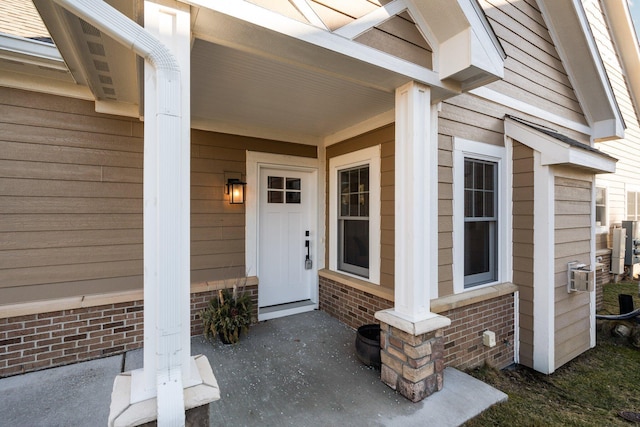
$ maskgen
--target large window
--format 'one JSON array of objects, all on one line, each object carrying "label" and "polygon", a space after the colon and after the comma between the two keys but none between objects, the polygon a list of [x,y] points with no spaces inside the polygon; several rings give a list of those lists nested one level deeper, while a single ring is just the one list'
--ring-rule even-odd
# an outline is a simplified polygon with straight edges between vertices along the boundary
[{"label": "large window", "polygon": [[464,163],[464,286],[467,287],[495,281],[497,280],[497,191],[497,163],[465,158]]},{"label": "large window", "polygon": [[511,265],[510,258],[512,250],[511,235],[511,196],[509,191],[511,187],[509,155],[507,148],[463,139],[454,138],[453,189],[454,224],[453,231],[453,270],[454,292],[458,293],[479,286],[511,280]]},{"label": "large window", "polygon": [[340,195],[340,210],[338,218],[338,269],[369,278],[369,164],[357,167],[339,171]]},{"label": "large window", "polygon": [[329,257],[329,268],[379,285],[380,275],[380,147],[377,146],[334,157],[329,160],[329,230],[330,234]]}]

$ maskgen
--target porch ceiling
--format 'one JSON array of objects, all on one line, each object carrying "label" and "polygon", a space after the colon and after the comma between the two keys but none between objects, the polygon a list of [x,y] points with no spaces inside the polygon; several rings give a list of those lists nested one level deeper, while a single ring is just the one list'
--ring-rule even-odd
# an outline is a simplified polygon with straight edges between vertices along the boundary
[{"label": "porch ceiling", "polygon": [[390,110],[394,109],[394,92],[365,86],[342,76],[288,63],[214,43],[196,39],[192,49],[191,91],[192,125],[197,128],[315,144],[324,137]]}]

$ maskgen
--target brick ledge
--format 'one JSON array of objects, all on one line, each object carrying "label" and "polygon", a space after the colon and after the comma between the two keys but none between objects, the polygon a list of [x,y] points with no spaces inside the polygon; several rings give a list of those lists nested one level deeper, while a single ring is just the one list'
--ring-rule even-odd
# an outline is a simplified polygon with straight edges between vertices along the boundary
[{"label": "brick ledge", "polygon": [[393,302],[394,300],[394,292],[392,289],[384,288],[379,285],[377,285],[336,272],[326,269],[322,269],[317,271],[319,276],[359,290]]},{"label": "brick ledge", "polygon": [[[51,312],[55,311],[76,309],[143,300],[143,289],[138,290],[80,296],[37,301],[7,305],[0,305],[0,318],[5,318]],[[232,286],[234,279],[224,279],[220,280],[192,283],[190,293],[198,293],[221,289]],[[252,276],[247,278],[246,286],[258,285],[258,277]]]},{"label": "brick ledge", "polygon": [[504,295],[511,294],[518,291],[518,286],[511,283],[504,283],[464,292],[459,294],[438,298],[431,301],[431,311],[435,313],[441,313],[453,309],[463,307],[487,300],[497,298]]}]

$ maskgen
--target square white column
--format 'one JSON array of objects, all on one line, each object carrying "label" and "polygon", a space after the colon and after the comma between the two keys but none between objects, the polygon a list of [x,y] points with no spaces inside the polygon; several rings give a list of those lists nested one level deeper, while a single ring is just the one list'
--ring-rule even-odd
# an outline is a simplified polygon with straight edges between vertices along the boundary
[{"label": "square white column", "polygon": [[395,308],[376,313],[376,318],[409,333],[418,334],[449,325],[450,320],[430,312],[431,289],[437,289],[438,249],[438,203],[437,182],[438,178],[437,109],[431,105],[430,88],[414,81],[396,89],[395,157]]}]

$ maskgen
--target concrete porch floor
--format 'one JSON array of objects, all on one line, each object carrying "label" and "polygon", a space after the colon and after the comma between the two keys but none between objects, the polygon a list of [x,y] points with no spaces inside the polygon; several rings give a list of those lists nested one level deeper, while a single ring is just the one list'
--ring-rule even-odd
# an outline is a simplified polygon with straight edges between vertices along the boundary
[{"label": "concrete porch floor", "polygon": [[[217,426],[458,426],[494,404],[508,399],[505,394],[455,369],[446,368],[443,390],[418,403],[412,403],[382,383],[378,371],[362,365],[354,355],[355,331],[323,312],[314,311],[306,313],[267,321],[254,326],[238,345],[226,346],[217,341],[212,345],[199,336],[192,339],[192,354],[205,354],[208,358],[221,389],[221,399],[210,406],[211,426]],[[136,369],[142,367],[142,350],[135,350],[122,355],[0,379],[0,425],[59,426],[88,426],[107,425],[111,390],[115,376],[123,370]]]}]

